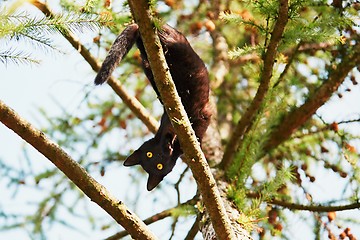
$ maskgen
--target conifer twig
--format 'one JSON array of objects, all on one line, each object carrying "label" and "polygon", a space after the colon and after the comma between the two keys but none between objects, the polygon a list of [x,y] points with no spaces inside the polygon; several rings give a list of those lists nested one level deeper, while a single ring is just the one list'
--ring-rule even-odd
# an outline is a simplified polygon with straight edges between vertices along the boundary
[{"label": "conifer twig", "polygon": [[[322,42],[320,43],[302,43],[300,46],[296,45],[295,48],[290,48],[286,50],[282,53],[284,56],[292,58],[293,55],[296,50],[298,53],[307,52],[311,52],[309,51],[315,52],[319,50],[325,50],[334,47],[333,43]],[[238,64],[243,64],[250,61],[254,62],[258,62],[260,61],[260,57],[258,54],[254,53],[249,53],[230,60],[230,64],[236,66],[240,65]]]},{"label": "conifer twig", "polygon": [[170,119],[180,119],[173,126],[174,128],[185,156],[184,160],[190,168],[196,181],[206,209],[208,211],[216,233],[219,239],[235,239],[235,235],[228,217],[213,175],[198,142],[196,137],[176,89],[174,82],[172,80],[169,69],[166,63],[160,42],[154,31],[152,22],[150,18],[149,7],[149,2],[145,0],[131,0],[129,5],[135,20],[139,27],[140,32],[154,77],[155,81],[168,115]]},{"label": "conifer twig", "polygon": [[288,60],[286,64],[284,69],[280,75],[277,81],[274,83],[273,88],[275,88],[282,82],[290,68],[294,60],[294,59],[298,53],[298,51],[301,45],[301,41],[300,43],[296,45],[296,46],[291,52],[288,56]]},{"label": "conifer twig", "polygon": [[299,210],[315,212],[324,212],[343,211],[348,210],[359,209],[360,207],[360,203],[359,201],[357,202],[345,205],[332,206],[316,205],[305,205],[288,202],[284,201],[276,200],[275,199],[270,201],[267,203],[279,206],[292,210]]},{"label": "conifer twig", "polygon": [[246,132],[251,126],[252,122],[256,116],[266,95],[270,86],[270,82],[272,75],[273,67],[276,55],[277,47],[280,41],[285,27],[288,20],[288,0],[281,0],[279,4],[278,18],[275,24],[268,47],[263,57],[263,68],[260,80],[260,84],[256,94],[249,108],[241,118],[236,127],[226,147],[222,161],[220,165],[221,169],[227,169],[231,163],[236,152],[243,137]]},{"label": "conifer twig", "polygon": [[[111,77],[107,82],[110,86],[116,93],[124,102],[130,109],[148,128],[151,132],[155,133],[159,127],[158,123],[135,97],[129,95],[124,86],[119,83],[115,78]],[[65,29],[62,33],[63,35],[69,42],[82,56],[89,64],[95,72],[98,72],[101,66],[94,56],[89,52],[89,50],[84,47],[71,32]],[[47,17],[53,17],[55,16],[48,7],[47,5],[37,0],[35,0],[31,3],[44,13]]]},{"label": "conifer twig", "polygon": [[40,62],[40,61],[34,58],[32,58],[30,54],[23,51],[19,51],[10,48],[5,51],[0,51],[0,62],[6,64],[10,62],[17,64],[31,64],[29,63],[35,64],[39,64]]},{"label": "conifer twig", "polygon": [[115,220],[127,230],[134,239],[157,239],[155,236],[139,218],[128,209],[125,204],[118,200],[110,194],[106,188],[100,184],[93,178],[89,174],[83,167],[74,160],[55,143],[46,137],[44,133],[33,127],[30,123],[23,119],[13,110],[0,100],[0,121],[6,126],[13,131],[47,158],[60,170],[80,189],[94,202],[107,212]]},{"label": "conifer twig", "polygon": [[[276,199],[272,199],[267,201],[265,201],[269,204],[271,204],[286,208],[292,210],[299,210],[315,212],[323,212],[342,211],[351,210],[360,208],[360,204],[359,199],[355,202],[345,205],[322,205],[318,204],[306,205],[290,202]],[[246,195],[248,196],[246,197],[253,198],[260,198],[259,194],[255,193],[250,193]]]}]

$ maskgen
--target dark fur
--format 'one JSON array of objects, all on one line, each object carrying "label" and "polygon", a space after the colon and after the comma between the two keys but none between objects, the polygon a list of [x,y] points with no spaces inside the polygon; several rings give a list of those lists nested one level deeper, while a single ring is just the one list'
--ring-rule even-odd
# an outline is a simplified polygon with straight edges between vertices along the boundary
[{"label": "dark fur", "polygon": [[[200,58],[194,51],[184,36],[175,29],[165,24],[158,32],[165,56],[168,65],[177,90],[198,139],[201,140],[210,122],[211,112],[209,106],[209,82],[207,70],[203,62]],[[147,189],[151,190],[159,184],[162,180],[174,167],[177,159],[182,153],[180,145],[167,114],[164,112],[161,121],[160,128],[153,138],[143,143],[141,147],[128,157],[124,163],[125,167],[140,164],[149,175]],[[148,60],[138,28],[137,24],[131,24],[123,31],[115,41],[98,74],[95,80],[95,84],[101,84],[107,80],[110,76],[115,67],[127,53],[135,42],[141,53],[142,63],[144,71],[161,101]],[[152,155],[150,158],[146,155]]]}]

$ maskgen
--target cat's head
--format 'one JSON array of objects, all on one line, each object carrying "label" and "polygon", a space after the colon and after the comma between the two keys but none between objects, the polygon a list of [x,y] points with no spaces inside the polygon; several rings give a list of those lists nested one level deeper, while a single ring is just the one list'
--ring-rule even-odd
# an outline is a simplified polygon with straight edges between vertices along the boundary
[{"label": "cat's head", "polygon": [[149,191],[156,187],[163,179],[168,173],[172,171],[173,167],[175,166],[176,160],[179,156],[173,156],[173,146],[169,142],[166,144],[160,144],[159,141],[153,138],[144,143],[140,148],[135,151],[125,160],[124,165],[125,166],[141,165],[145,171],[149,174],[147,185],[147,190]]}]

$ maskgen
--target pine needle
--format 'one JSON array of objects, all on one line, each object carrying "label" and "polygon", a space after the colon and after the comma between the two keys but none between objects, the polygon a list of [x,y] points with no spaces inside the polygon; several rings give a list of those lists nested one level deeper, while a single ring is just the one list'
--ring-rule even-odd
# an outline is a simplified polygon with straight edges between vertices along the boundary
[{"label": "pine needle", "polygon": [[40,61],[33,58],[32,58],[30,53],[27,53],[23,51],[12,49],[7,49],[9,50],[1,51],[0,52],[0,62],[6,65],[6,64],[11,63],[19,65],[22,64],[38,64],[41,62]]},{"label": "pine needle", "polygon": [[31,54],[18,49],[18,46],[24,43],[31,46],[34,50],[39,49],[42,51],[49,51],[47,50],[63,52],[55,46],[54,46],[52,38],[54,34],[58,34],[67,31],[74,32],[93,31],[100,28],[103,25],[109,23],[109,17],[106,15],[99,15],[83,13],[79,14],[71,12],[51,17],[35,17],[26,12],[22,12],[10,11],[4,8],[0,9],[0,39],[2,39],[6,42],[18,42],[17,46],[9,49],[0,49],[0,61],[5,64],[10,63],[20,64],[39,63],[39,61],[31,57]]}]

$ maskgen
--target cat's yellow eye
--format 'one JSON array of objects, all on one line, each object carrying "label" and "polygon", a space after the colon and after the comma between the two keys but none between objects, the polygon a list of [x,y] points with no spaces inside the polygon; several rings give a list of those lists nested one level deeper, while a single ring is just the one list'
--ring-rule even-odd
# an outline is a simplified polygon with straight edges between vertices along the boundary
[{"label": "cat's yellow eye", "polygon": [[147,152],[146,154],[148,158],[152,158],[153,154],[152,152]]},{"label": "cat's yellow eye", "polygon": [[157,168],[158,170],[162,170],[163,169],[163,165],[159,163],[158,165],[157,163]]}]

